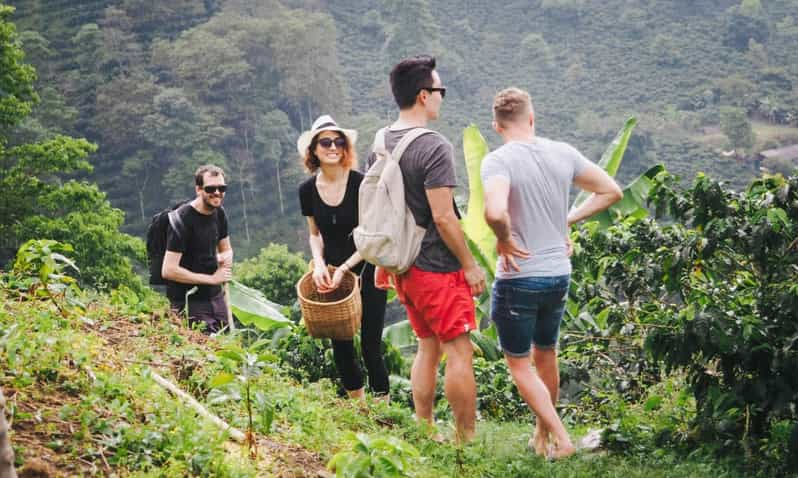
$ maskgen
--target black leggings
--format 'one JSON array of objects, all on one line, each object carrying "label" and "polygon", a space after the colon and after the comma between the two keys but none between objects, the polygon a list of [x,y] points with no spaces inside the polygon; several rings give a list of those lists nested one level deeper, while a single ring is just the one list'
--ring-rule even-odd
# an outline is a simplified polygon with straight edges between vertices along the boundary
[{"label": "black leggings", "polygon": [[[375,395],[383,395],[389,393],[389,385],[388,374],[382,352],[382,333],[384,325],[386,305],[387,292],[374,287],[374,266],[367,264],[362,275],[361,288],[362,309],[361,338],[361,349],[368,376],[368,381],[371,391]],[[332,340],[335,364],[343,382],[344,388],[348,391],[358,390],[364,386],[361,370],[355,353],[354,342],[350,340]]]}]

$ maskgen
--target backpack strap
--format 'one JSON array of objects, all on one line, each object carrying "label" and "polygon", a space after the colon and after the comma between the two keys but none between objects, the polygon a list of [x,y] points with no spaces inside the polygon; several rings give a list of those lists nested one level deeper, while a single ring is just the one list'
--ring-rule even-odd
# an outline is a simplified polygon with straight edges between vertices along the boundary
[{"label": "backpack strap", "polygon": [[421,136],[430,133],[434,133],[430,129],[420,128],[414,128],[405,134],[396,146],[391,153],[391,155],[398,163],[401,159],[405,151],[414,140]]},{"label": "backpack strap", "polygon": [[168,216],[169,225],[173,231],[177,234],[178,237],[182,236],[184,226],[180,212],[188,203],[186,203],[171,211],[169,211]]},{"label": "backpack strap", "polygon": [[376,154],[381,155],[386,155],[387,151],[385,145],[385,133],[388,127],[384,127],[378,131],[375,135],[374,143],[372,149]]}]

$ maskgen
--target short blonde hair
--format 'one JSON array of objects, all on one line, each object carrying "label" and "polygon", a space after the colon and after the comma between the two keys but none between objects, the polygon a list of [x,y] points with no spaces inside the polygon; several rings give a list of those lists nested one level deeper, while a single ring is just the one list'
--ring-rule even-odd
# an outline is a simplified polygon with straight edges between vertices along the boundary
[{"label": "short blonde hair", "polygon": [[532,111],[532,102],[529,93],[516,87],[510,87],[498,92],[494,98],[493,107],[494,120],[501,126],[517,121],[527,115]]}]

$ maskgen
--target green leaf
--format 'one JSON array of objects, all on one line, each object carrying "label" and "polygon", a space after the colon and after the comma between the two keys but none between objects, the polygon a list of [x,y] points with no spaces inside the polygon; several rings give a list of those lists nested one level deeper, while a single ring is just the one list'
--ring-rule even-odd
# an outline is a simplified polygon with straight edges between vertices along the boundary
[{"label": "green leaf", "polygon": [[63,263],[77,271],[80,272],[79,268],[76,265],[73,261],[62,254],[58,253],[51,253],[51,257],[57,262]]},{"label": "green leaf", "polygon": [[472,344],[476,345],[482,357],[489,361],[496,361],[501,359],[502,355],[498,345],[498,341],[478,331],[472,331],[470,337]]},{"label": "green leaf", "polygon": [[247,287],[236,281],[229,282],[229,300],[233,312],[243,325],[252,325],[261,330],[270,330],[276,327],[283,327],[290,324],[290,320],[280,312],[281,306],[270,301],[260,292],[254,289]]},{"label": "green leaf", "polygon": [[[604,169],[611,177],[615,176],[620,166],[632,132],[637,123],[636,117],[630,117],[616,135],[599,160],[598,165]],[[581,191],[577,196],[572,206],[572,210],[576,208],[584,202],[591,194],[585,191]]]},{"label": "green leaf", "polygon": [[783,209],[779,208],[771,208],[767,210],[767,215],[769,222],[775,226],[777,225],[780,227],[774,228],[778,231],[781,230],[781,227],[789,227],[789,220],[787,214]]},{"label": "green leaf", "polygon": [[607,210],[590,217],[585,222],[598,221],[602,229],[603,229],[626,218],[642,218],[648,216],[648,211],[646,207],[648,194],[655,183],[654,178],[659,174],[666,170],[662,164],[657,164],[636,178],[627,186],[623,190],[624,197],[617,203],[611,206]]},{"label": "green leaf", "polygon": [[656,395],[648,398],[645,403],[644,407],[646,411],[654,411],[660,409],[663,399],[661,396]]},{"label": "green leaf", "polygon": [[231,382],[235,379],[235,375],[225,372],[221,372],[214,377],[209,383],[209,387],[213,388],[217,388],[225,385]]},{"label": "green leaf", "polygon": [[481,256],[482,265],[491,276],[495,274],[494,270],[497,256],[495,250],[496,238],[484,219],[484,192],[480,177],[480,169],[482,161],[489,151],[488,145],[476,125],[471,125],[464,130],[463,137],[463,145],[469,184],[469,196],[466,215],[462,222],[465,234],[472,244],[470,244],[472,251],[480,251],[474,256]]},{"label": "green leaf", "polygon": [[417,339],[408,320],[404,320],[399,322],[398,322],[384,328],[382,336],[383,338],[388,340],[395,346],[400,348],[411,346],[415,346],[417,343]]}]

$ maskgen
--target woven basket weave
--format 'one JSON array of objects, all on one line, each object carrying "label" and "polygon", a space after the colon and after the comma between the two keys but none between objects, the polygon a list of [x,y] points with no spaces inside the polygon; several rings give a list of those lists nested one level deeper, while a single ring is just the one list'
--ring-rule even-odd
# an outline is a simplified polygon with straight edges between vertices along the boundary
[{"label": "woven basket weave", "polygon": [[[350,271],[345,272],[340,287],[328,293],[322,293],[318,291],[313,280],[311,270],[303,275],[296,285],[301,312],[308,332],[314,338],[351,339],[357,334],[361,324],[362,309],[359,280],[357,276]],[[335,271],[335,267],[327,266],[331,278]]]}]

